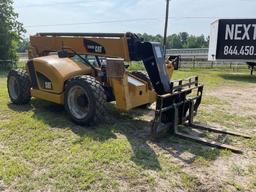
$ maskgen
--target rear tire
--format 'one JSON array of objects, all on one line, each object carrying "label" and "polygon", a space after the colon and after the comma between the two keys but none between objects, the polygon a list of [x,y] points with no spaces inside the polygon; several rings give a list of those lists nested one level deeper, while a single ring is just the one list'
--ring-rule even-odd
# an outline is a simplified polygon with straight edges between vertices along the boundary
[{"label": "rear tire", "polygon": [[147,73],[143,71],[135,71],[131,72],[132,75],[146,82],[147,82],[149,88],[152,89],[153,89],[152,83],[151,82]]},{"label": "rear tire", "polygon": [[8,75],[7,84],[8,92],[12,103],[19,105],[28,104],[31,99],[31,83],[30,78],[28,74],[25,70],[19,69],[15,70],[11,70]]},{"label": "rear tire", "polygon": [[75,77],[67,82],[65,89],[65,108],[67,112],[71,118],[74,123],[81,125],[91,125],[104,120],[106,97],[104,90],[100,83],[92,76],[85,75],[81,76]]}]

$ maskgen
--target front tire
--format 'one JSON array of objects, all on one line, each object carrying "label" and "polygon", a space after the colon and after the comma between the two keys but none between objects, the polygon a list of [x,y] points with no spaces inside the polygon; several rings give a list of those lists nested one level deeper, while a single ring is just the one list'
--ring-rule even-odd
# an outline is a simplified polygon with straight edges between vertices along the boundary
[{"label": "front tire", "polygon": [[104,119],[106,96],[103,88],[100,83],[92,76],[85,75],[81,76],[75,77],[67,82],[65,89],[65,108],[67,112],[71,118],[74,123],[81,125],[91,125],[101,121]]},{"label": "front tire", "polygon": [[29,103],[31,99],[31,83],[30,78],[26,71],[21,69],[16,69],[18,70],[11,70],[8,75],[7,84],[8,92],[12,103],[19,105],[21,105]]}]

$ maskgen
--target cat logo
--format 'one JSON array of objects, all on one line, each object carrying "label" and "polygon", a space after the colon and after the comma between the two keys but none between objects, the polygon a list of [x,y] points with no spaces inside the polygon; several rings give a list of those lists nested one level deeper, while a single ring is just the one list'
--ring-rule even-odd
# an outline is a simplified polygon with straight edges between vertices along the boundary
[{"label": "cat logo", "polygon": [[87,51],[87,52],[92,53],[105,54],[106,52],[104,47],[96,42],[86,39],[84,39],[84,45]]}]

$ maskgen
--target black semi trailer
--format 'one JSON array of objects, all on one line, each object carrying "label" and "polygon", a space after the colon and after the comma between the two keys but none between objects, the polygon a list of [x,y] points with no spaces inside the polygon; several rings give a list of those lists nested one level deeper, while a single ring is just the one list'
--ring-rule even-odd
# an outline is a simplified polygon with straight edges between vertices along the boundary
[{"label": "black semi trailer", "polygon": [[212,61],[213,60],[224,60],[239,61],[247,63],[250,69],[252,74],[255,68],[256,64],[256,19],[221,19],[212,23],[211,26],[210,42],[208,59]]}]

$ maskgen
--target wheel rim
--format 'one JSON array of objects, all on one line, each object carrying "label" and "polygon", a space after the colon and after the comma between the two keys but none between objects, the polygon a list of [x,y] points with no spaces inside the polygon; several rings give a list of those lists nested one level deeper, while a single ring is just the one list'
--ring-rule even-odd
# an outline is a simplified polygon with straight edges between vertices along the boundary
[{"label": "wheel rim", "polygon": [[83,119],[88,115],[89,111],[89,106],[90,102],[87,94],[85,90],[80,86],[74,86],[69,90],[68,94],[68,98],[67,100],[70,113],[77,119]]},{"label": "wheel rim", "polygon": [[11,97],[11,98],[16,100],[18,98],[19,92],[18,83],[16,78],[12,76],[9,78],[9,87],[8,85],[9,89],[9,93]]}]

